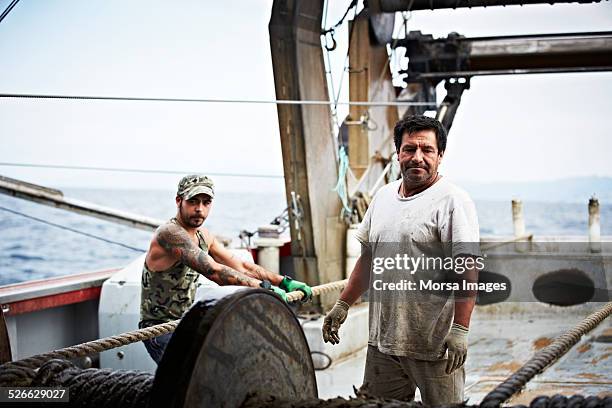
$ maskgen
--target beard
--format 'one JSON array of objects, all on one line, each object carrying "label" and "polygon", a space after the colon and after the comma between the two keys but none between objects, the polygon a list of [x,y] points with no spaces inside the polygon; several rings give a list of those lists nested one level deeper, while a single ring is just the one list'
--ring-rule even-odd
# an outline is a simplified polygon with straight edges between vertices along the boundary
[{"label": "beard", "polygon": [[184,212],[182,208],[179,209],[179,214],[181,218],[181,221],[183,224],[192,228],[198,228],[202,225],[205,220],[204,216],[198,215],[194,215],[190,216]]},{"label": "beard", "polygon": [[[409,166],[411,165],[401,168],[402,178],[407,181],[414,183],[419,183],[424,182],[428,180],[432,177],[432,173],[431,173],[429,168],[422,166]],[[417,169],[417,168],[423,171],[416,172],[410,171],[413,169]]]}]

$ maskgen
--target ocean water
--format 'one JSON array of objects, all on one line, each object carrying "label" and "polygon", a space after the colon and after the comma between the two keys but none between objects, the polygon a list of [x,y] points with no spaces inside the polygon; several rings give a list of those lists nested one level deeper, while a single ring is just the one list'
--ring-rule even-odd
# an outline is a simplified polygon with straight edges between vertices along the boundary
[{"label": "ocean water", "polygon": [[[0,286],[30,280],[124,266],[147,249],[152,233],[131,228],[6,196],[0,194],[0,206],[57,224],[122,243],[141,250],[137,251],[111,244],[38,222],[0,209]],[[286,206],[283,193],[255,193],[219,192],[216,198],[209,218],[205,224],[213,233],[238,240],[237,236],[241,230],[255,231],[258,226],[267,224],[283,211]],[[161,219],[168,219],[175,215],[174,191],[143,190],[64,189],[65,196]],[[524,201],[524,213],[527,231],[539,235],[586,235],[588,215],[586,203],[542,202]],[[481,235],[512,235],[511,201],[488,201],[476,200]],[[612,235],[612,205],[601,205],[601,219],[602,235]]]}]

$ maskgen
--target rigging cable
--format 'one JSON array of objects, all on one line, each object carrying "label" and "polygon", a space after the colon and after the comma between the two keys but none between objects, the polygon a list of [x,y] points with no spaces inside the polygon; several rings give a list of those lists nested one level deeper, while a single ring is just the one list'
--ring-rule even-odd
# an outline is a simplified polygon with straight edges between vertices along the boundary
[{"label": "rigging cable", "polygon": [[435,106],[434,102],[413,102],[379,101],[375,102],[365,101],[339,102],[312,100],[258,100],[236,99],[213,99],[191,98],[172,98],[150,97],[112,96],[67,95],[49,94],[30,94],[0,93],[0,98],[37,99],[81,100],[114,101],[138,101],[161,102],[186,102],[209,103],[234,103],[257,104],[301,105],[327,105],[382,106]]},{"label": "rigging cable", "polygon": [[[329,81],[331,93],[332,96],[335,96],[335,91],[334,80],[331,61],[330,54],[330,50],[327,45],[327,38],[328,37],[324,36],[325,40],[325,53],[326,59],[323,61],[326,65],[326,74],[329,78]],[[333,127],[334,124],[339,131],[340,126],[338,118],[337,110],[332,106],[331,108],[332,112],[332,116],[333,122],[331,131],[332,135],[332,139],[334,139],[335,133]],[[325,0],[324,7],[323,26],[327,25],[327,18],[330,0]],[[334,140],[334,146],[337,144]]]},{"label": "rigging cable", "polygon": [[[42,168],[60,169],[79,170],[104,171],[113,172],[138,173],[172,174],[191,174],[200,173],[202,172],[171,170],[147,169],[121,168],[85,166],[60,165],[52,164],[17,163],[13,162],[0,162],[0,166],[13,167]],[[262,174],[230,173],[211,172],[205,173],[212,176],[235,177],[268,178],[284,178],[284,175]]]},{"label": "rigging cable", "polygon": [[[338,105],[343,105],[339,101],[340,95],[342,88],[344,76],[346,71],[350,69],[349,65],[348,67],[350,48],[354,30],[355,24],[352,24],[349,31],[349,35],[347,51],[343,68],[339,82],[337,93],[334,97],[334,109],[336,109]],[[357,14],[357,7],[355,7],[353,17],[353,21],[355,21]],[[358,105],[353,102],[348,105],[361,106],[366,106],[364,105]],[[391,106],[390,104],[386,106]]]},{"label": "rigging cable", "polygon": [[55,227],[60,229],[65,230],[92,238],[111,244],[123,247],[124,248],[143,253],[147,251],[140,248],[133,247],[129,245],[116,241],[115,241],[72,228],[62,225],[50,222],[43,219],[39,218],[4,207],[0,205],[0,210],[1,210],[33,220],[47,225]]},{"label": "rigging cable", "polygon": [[[340,135],[341,125],[338,118],[337,109],[338,105],[343,105],[339,101],[345,73],[348,69],[349,55],[355,24],[352,24],[349,31],[347,52],[345,58],[342,71],[340,78],[337,92],[331,94],[334,100],[331,106],[334,121],[337,128],[338,135]],[[354,178],[355,178],[348,164],[348,157],[345,150],[342,147],[338,148],[338,142],[333,133],[331,134],[337,152],[336,157],[339,164],[339,177],[343,177],[344,181],[338,180],[335,190],[336,192],[341,183],[346,188],[346,174],[350,174]],[[344,21],[350,10],[354,7],[353,22],[356,18],[358,9],[358,0],[353,0],[350,4],[342,18],[336,25],[321,33],[324,35],[331,30],[333,40],[333,31]],[[333,75],[331,71],[331,61],[329,57],[329,52],[336,48],[334,39],[334,46],[332,50],[325,46],[332,83],[333,86]],[[345,201],[342,196],[340,191],[338,191],[343,205],[342,211],[347,211],[347,206]],[[346,162],[342,164],[343,154]],[[354,102],[347,105],[357,105]],[[344,194],[346,194],[346,189],[344,189]]]},{"label": "rigging cable", "polygon": [[2,13],[0,16],[0,24],[3,20],[11,11],[19,1],[20,0],[13,0]]}]

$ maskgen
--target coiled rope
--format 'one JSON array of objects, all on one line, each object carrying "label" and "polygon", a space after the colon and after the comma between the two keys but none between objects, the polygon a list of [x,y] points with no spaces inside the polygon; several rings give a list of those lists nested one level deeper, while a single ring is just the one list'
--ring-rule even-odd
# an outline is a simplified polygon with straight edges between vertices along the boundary
[{"label": "coiled rope", "polygon": [[570,348],[579,342],[582,336],[595,328],[612,313],[612,302],[605,304],[604,307],[588,316],[581,322],[573,328],[555,339],[551,344],[537,352],[533,357],[518,370],[512,374],[503,382],[485,396],[480,405],[482,408],[491,408],[498,407],[503,403],[519,392],[533,377],[542,372],[570,350]]},{"label": "coiled rope", "polygon": [[69,389],[69,407],[124,408],[144,408],[148,406],[150,391],[153,385],[154,377],[151,373],[133,370],[87,369],[82,370],[70,362],[63,360],[50,360],[39,369],[31,384],[34,387],[64,387]]},{"label": "coiled rope", "polygon": [[[0,386],[28,386],[36,374],[36,370],[48,361],[54,359],[64,359],[68,360],[82,357],[160,336],[174,331],[178,325],[180,320],[170,322],[136,330],[84,343],[25,358],[18,361],[6,363],[0,366]],[[313,296],[343,289],[349,280],[343,280],[312,287]],[[302,299],[305,295],[300,291],[295,291],[287,294],[287,302],[294,302]]]},{"label": "coiled rope", "polygon": [[[145,408],[150,406],[154,377],[152,373],[128,370],[90,369],[83,370],[65,360],[50,360],[40,368],[32,383],[33,387],[63,387],[68,389],[70,399],[65,408]],[[374,397],[361,390],[355,390],[356,398],[345,399],[340,397],[327,400],[318,399],[284,401],[272,396],[262,398],[252,394],[241,406],[248,408],[260,408],[264,407],[277,408],[301,407],[305,408],[320,407],[339,408],[362,407],[397,408],[424,408],[423,403],[412,401],[403,401]],[[603,397],[575,395],[566,397],[558,394],[553,396],[538,396],[530,402],[530,408],[609,408],[612,404],[612,396]],[[475,408],[479,406],[464,403],[444,405],[438,408]],[[522,404],[513,408],[526,408]]]},{"label": "coiled rope", "polygon": [[[287,400],[279,399],[275,396],[261,397],[254,395],[247,399],[240,407],[245,408],[433,408],[418,401],[404,401],[367,395],[363,395],[361,391],[355,390],[356,397],[350,397],[346,398],[340,397],[325,400],[319,399],[295,400]],[[612,397],[584,396],[580,395],[566,396],[557,394],[551,397],[543,396],[536,397],[528,404],[529,408],[609,408],[612,403]],[[480,406],[466,403],[457,404],[446,404],[437,406],[437,408],[476,408]],[[507,408],[528,408],[524,405],[507,406]]]}]

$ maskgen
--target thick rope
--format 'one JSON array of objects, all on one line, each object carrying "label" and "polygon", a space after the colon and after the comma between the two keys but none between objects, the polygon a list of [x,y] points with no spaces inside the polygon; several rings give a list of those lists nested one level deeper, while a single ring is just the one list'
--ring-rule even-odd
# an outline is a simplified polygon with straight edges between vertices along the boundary
[{"label": "thick rope", "polygon": [[45,353],[26,358],[15,362],[6,363],[5,365],[0,366],[0,370],[4,369],[6,365],[10,365],[35,369],[39,367],[47,361],[51,359],[66,359],[68,360],[86,356],[130,344],[136,342],[145,340],[165,334],[173,332],[180,321],[176,320],[171,322],[161,324],[108,337]]},{"label": "thick rope", "polygon": [[[154,374],[132,370],[88,369],[82,370],[66,360],[50,360],[41,367],[30,385],[34,387],[64,387],[68,389],[70,401],[66,404],[67,408],[75,407],[84,408],[148,408],[154,379]],[[298,408],[328,407],[333,408],[365,407],[394,408],[424,408],[421,402],[410,402],[374,397],[361,390],[355,390],[355,398],[346,399],[338,398],[327,400],[317,399],[284,401],[272,396],[261,398],[254,394],[244,402],[243,407]],[[575,395],[565,396],[557,394],[553,396],[538,396],[530,402],[530,408],[609,408],[612,404],[612,396],[603,397]],[[438,406],[438,408],[477,408],[478,406],[464,403]],[[520,404],[514,408],[526,408]]]},{"label": "thick rope", "polygon": [[51,360],[41,366],[31,384],[34,387],[67,387],[69,392],[69,400],[68,407],[117,408],[145,408],[148,406],[149,394],[153,384],[154,374],[133,370],[89,369],[82,370],[66,360]]},{"label": "thick rope", "polygon": [[576,326],[555,339],[550,345],[540,350],[526,363],[518,370],[512,374],[492,391],[485,396],[481,403],[481,407],[486,408],[491,408],[498,407],[503,403],[519,392],[531,379],[542,372],[548,367],[554,363],[569,350],[573,346],[579,342],[582,336],[595,328],[612,313],[612,302],[605,304],[604,307],[588,316]]},{"label": "thick rope", "polygon": [[[0,366],[0,386],[8,382],[13,383],[18,382],[22,384],[29,383],[38,368],[50,359],[73,359],[86,356],[159,336],[165,334],[174,332],[180,320],[170,322],[132,331],[60,349],[26,358],[15,362],[10,362]],[[313,296],[343,289],[349,280],[343,280],[312,287]],[[304,294],[300,291],[295,291],[287,294],[287,302],[294,302],[303,298]]]},{"label": "thick rope", "polygon": [[[360,396],[357,392],[357,397],[350,397],[346,398],[340,397],[325,400],[316,398],[304,400],[287,399],[280,399],[275,396],[269,396],[261,397],[257,395],[250,396],[243,404],[242,408],[365,408],[433,408],[418,401],[402,401],[393,399],[370,396]],[[557,394],[551,397],[541,396],[534,398],[528,406],[532,408],[609,408],[612,403],[612,397],[584,396],[580,395],[566,396]],[[476,408],[480,406],[464,403],[458,404],[447,404],[435,406],[437,408]],[[507,408],[528,408],[524,405],[507,406]]]},{"label": "thick rope", "polygon": [[[317,296],[323,294],[335,291],[341,290],[345,287],[348,282],[348,278],[344,280],[336,281],[312,287],[312,292],[313,296]],[[299,291],[295,291],[287,294],[287,302],[294,302],[302,299],[304,296],[303,292]]]},{"label": "thick rope", "polygon": [[[0,386],[59,386],[70,386],[71,398],[86,395],[101,395],[122,397],[108,406],[117,407],[146,406],[149,392],[153,382],[151,374],[132,371],[119,371],[91,369],[81,370],[66,361],[51,360],[39,364],[42,359],[47,359],[54,355],[82,356],[81,352],[87,349],[83,346],[97,347],[90,345],[106,341],[111,342],[121,337],[134,339],[138,337],[148,338],[174,331],[179,321],[171,322],[63,349],[0,366]],[[526,364],[486,396],[480,404],[481,408],[498,407],[519,391],[533,377],[555,362],[573,346],[578,343],[581,337],[592,330],[612,313],[612,301],[596,312],[590,315],[575,327],[559,337],[550,345],[534,355]],[[588,397],[577,395],[570,398],[558,395],[552,397],[540,396],[531,401],[531,407],[544,408],[553,408],[561,406],[576,408],[607,408],[612,402],[612,397],[600,398],[594,396]],[[344,280],[313,287],[313,296],[344,288],[348,280]],[[352,406],[350,402],[356,402],[355,406],[362,406],[367,399],[318,401],[317,406]],[[397,404],[398,401],[383,401],[382,406],[402,406],[413,407],[414,405]],[[300,292],[290,292],[291,301],[299,300],[304,295]],[[83,406],[101,406],[96,404],[87,405],[88,397],[78,403]],[[286,406],[277,401],[271,405],[264,404],[259,406]],[[94,391],[87,394],[85,389]],[[293,402],[291,406],[301,406]],[[308,401],[301,402],[308,402],[304,406],[311,406]],[[468,408],[468,404],[458,404],[464,406]],[[42,366],[39,370],[33,369]]]}]

